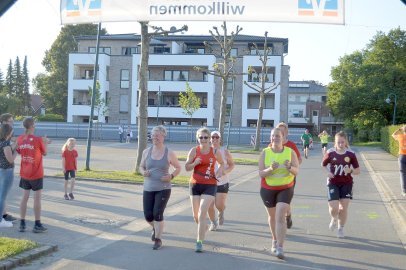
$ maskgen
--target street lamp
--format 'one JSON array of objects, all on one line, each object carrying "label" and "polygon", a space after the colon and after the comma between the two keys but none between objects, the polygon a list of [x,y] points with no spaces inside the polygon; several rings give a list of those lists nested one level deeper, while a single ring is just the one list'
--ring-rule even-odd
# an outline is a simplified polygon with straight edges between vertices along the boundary
[{"label": "street lamp", "polygon": [[160,85],[157,93],[157,95],[158,101],[156,121],[156,125],[159,125],[159,111],[161,100],[161,94]]},{"label": "street lamp", "polygon": [[392,100],[391,99],[390,97],[393,96],[394,98],[394,105],[393,120],[393,125],[395,125],[396,119],[396,115],[397,99],[397,95],[393,93],[389,93],[391,94],[388,94],[388,96],[385,101],[386,101],[386,103],[390,104]]}]

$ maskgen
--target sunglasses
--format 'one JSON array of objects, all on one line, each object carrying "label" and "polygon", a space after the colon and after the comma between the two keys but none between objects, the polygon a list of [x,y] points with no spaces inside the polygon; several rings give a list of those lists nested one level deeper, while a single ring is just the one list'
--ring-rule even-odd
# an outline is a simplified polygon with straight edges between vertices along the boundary
[{"label": "sunglasses", "polygon": [[213,136],[210,138],[215,139],[219,139],[221,137],[217,136]]},{"label": "sunglasses", "polygon": [[210,137],[206,136],[201,136],[197,138],[201,139],[199,140],[206,139],[206,140]]}]

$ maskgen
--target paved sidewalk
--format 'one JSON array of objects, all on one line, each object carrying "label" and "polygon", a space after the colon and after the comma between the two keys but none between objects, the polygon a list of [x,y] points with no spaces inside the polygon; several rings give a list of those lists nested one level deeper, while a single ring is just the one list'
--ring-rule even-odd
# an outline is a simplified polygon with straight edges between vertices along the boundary
[{"label": "paved sidewalk", "polygon": [[383,202],[385,205],[391,218],[393,224],[406,250],[406,197],[401,196],[400,177],[398,159],[380,148],[365,147],[361,147],[356,150],[358,150],[366,166],[366,169],[370,174],[375,185],[379,192]]}]

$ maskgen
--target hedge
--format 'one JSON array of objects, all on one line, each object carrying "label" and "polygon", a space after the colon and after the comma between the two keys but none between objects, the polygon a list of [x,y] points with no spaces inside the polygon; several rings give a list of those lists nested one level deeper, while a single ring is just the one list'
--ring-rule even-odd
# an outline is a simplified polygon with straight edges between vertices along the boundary
[{"label": "hedge", "polygon": [[399,146],[397,141],[392,138],[392,134],[398,129],[402,127],[404,125],[390,125],[392,126],[388,126],[381,128],[381,140],[383,149],[395,156],[398,156]]}]

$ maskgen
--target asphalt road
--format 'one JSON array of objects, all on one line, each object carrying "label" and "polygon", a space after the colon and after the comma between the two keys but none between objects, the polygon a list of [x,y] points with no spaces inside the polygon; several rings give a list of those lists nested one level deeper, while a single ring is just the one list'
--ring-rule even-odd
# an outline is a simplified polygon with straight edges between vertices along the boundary
[{"label": "asphalt road", "polygon": [[[153,252],[149,227],[143,219],[142,208],[142,186],[92,182],[78,182],[75,201],[63,201],[63,180],[47,177],[43,200],[43,222],[50,228],[46,234],[18,233],[17,228],[2,230],[1,234],[14,237],[28,238],[42,243],[57,244],[60,251],[19,268],[25,269],[211,269],[235,270],[241,269],[406,269],[406,252],[392,223],[391,218],[372,179],[359,155],[362,172],[355,180],[354,199],[350,205],[348,222],[345,228],[346,239],[338,239],[335,233],[328,230],[329,219],[326,196],[325,176],[320,167],[321,152],[313,149],[309,159],[304,160],[297,182],[293,204],[293,228],[289,230],[285,246],[286,261],[279,260],[270,253],[271,240],[265,211],[259,195],[259,180],[255,166],[237,166],[232,175],[233,184],[230,190],[224,225],[219,231],[207,233],[202,255],[195,253],[196,226],[193,222],[187,188],[174,187],[166,213],[166,226],[163,238],[163,249]],[[94,168],[130,168],[135,160],[135,146],[109,143],[94,146],[92,161]],[[46,172],[58,171],[59,151],[56,142],[45,161]],[[13,214],[18,212],[20,193],[16,180],[9,201],[9,209]],[[190,146],[174,145],[182,156]],[[32,209],[28,213],[28,227],[32,226]],[[83,152],[82,146],[78,146],[79,154]]]}]

